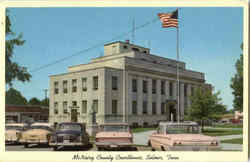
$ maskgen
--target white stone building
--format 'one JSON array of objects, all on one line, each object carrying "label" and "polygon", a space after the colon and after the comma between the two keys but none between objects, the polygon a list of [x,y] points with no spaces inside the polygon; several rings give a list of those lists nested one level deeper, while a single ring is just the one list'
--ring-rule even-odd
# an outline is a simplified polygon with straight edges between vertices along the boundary
[{"label": "white stone building", "polygon": [[[96,119],[97,123],[125,121],[132,125],[152,125],[161,120],[170,120],[171,116],[176,120],[177,118],[177,83],[176,79],[177,69],[177,61],[170,59],[161,57],[151,54],[149,49],[125,42],[119,41],[104,45],[104,56],[93,59],[90,63],[68,67],[68,73],[55,75],[50,76],[50,110],[49,121],[52,123],[56,122],[73,121],[84,122],[88,123],[90,109],[93,108],[96,112]],[[185,68],[185,62],[179,62],[180,94],[180,118],[182,121],[184,114],[184,110],[190,103],[188,97],[193,91],[195,87],[203,85],[212,86],[205,83],[205,78],[204,73],[189,70]]]}]

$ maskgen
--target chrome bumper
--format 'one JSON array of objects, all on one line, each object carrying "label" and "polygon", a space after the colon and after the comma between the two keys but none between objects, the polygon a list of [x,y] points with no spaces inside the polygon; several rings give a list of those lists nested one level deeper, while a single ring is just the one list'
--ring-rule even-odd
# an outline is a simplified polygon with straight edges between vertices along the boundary
[{"label": "chrome bumper", "polygon": [[127,147],[132,146],[132,143],[124,143],[110,142],[95,142],[95,145],[98,147],[104,147],[115,148],[119,147],[117,148],[122,147]]}]

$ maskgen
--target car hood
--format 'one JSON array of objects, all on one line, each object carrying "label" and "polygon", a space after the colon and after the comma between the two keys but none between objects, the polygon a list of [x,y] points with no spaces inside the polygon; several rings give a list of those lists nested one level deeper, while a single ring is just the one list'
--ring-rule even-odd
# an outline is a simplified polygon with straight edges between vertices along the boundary
[{"label": "car hood", "polygon": [[40,135],[49,134],[50,132],[50,131],[43,129],[30,129],[32,130],[28,130],[22,133],[25,135]]},{"label": "car hood", "polygon": [[172,140],[181,141],[202,141],[200,142],[205,141],[212,141],[217,140],[217,138],[204,135],[200,134],[174,134],[168,135],[170,134],[166,135]]},{"label": "car hood", "polygon": [[55,134],[60,136],[61,135],[66,135],[64,134],[73,135],[79,135],[83,132],[79,131],[73,130],[64,130],[62,131],[56,131],[56,133]]},{"label": "car hood", "polygon": [[6,130],[5,133],[6,136],[16,136],[16,133],[21,132],[18,130]]},{"label": "car hood", "polygon": [[120,138],[131,138],[132,136],[132,134],[128,132],[100,132],[96,134],[96,138],[108,138],[112,137],[117,138],[115,137]]}]

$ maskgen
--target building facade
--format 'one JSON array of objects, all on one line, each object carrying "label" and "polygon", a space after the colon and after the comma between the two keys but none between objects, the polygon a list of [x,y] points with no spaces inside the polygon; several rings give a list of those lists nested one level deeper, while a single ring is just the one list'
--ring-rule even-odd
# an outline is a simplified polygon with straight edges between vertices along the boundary
[{"label": "building facade", "polygon": [[[104,45],[104,56],[93,59],[90,63],[68,67],[68,73],[55,75],[50,76],[50,110],[49,121],[52,123],[58,122],[73,121],[88,123],[90,116],[91,109],[96,112],[96,119],[97,123],[115,122],[119,122],[123,121],[135,126],[144,126],[156,124],[161,120],[177,120],[177,61],[151,54],[149,49],[125,42],[119,41]],[[180,120],[183,120],[185,109],[191,104],[188,98],[194,91],[195,87],[202,86],[212,86],[205,83],[205,78],[204,73],[188,70],[184,62],[178,62],[180,83],[179,84],[180,97],[179,108]]]},{"label": "building facade", "polygon": [[39,106],[27,105],[6,105],[5,116],[6,123],[23,123],[42,122],[48,122],[49,112],[49,111],[48,107]]}]

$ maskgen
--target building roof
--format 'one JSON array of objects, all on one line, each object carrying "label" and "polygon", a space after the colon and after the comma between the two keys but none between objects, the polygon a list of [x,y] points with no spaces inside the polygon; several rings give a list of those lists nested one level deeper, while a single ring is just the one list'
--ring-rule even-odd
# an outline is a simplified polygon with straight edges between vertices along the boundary
[{"label": "building roof", "polygon": [[4,107],[6,107],[5,111],[8,112],[18,112],[33,113],[31,112],[36,113],[36,112],[39,113],[43,113],[48,114],[49,112],[49,111],[48,107],[39,106],[25,105],[7,105]]}]

